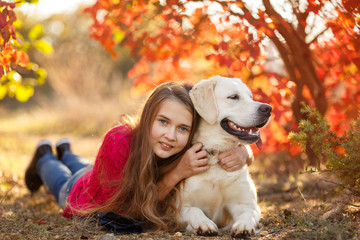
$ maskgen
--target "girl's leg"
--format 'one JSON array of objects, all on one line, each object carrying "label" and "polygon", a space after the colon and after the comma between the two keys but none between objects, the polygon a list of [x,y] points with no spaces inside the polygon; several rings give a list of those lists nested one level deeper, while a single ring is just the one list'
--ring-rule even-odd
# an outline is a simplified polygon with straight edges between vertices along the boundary
[{"label": "girl's leg", "polygon": [[59,206],[64,210],[67,204],[67,198],[72,188],[76,182],[82,176],[90,169],[87,168],[83,168],[71,176],[69,180],[64,184],[60,190],[59,194],[59,198],[58,202]]},{"label": "girl's leg", "polygon": [[63,163],[63,164],[67,166],[73,174],[74,174],[80,170],[87,167],[90,163],[90,161],[80,156],[76,155],[71,152],[65,152],[62,157],[61,160]]},{"label": "girl's leg", "polygon": [[36,168],[38,160],[42,157],[47,154],[52,154],[52,143],[48,140],[44,139],[39,142],[36,148],[33,156],[25,172],[25,184],[32,194],[33,193],[39,190],[39,189],[43,183],[42,179],[41,178],[37,173],[37,169]]},{"label": "girl's leg", "polygon": [[39,159],[36,164],[36,171],[38,175],[39,175],[43,182],[54,196],[59,204],[59,193],[64,184],[69,180],[72,175],[72,173],[69,168],[56,158],[57,157],[50,152],[48,152]]},{"label": "girl's leg", "polygon": [[59,161],[60,160],[68,167],[73,174],[86,167],[90,164],[90,161],[80,156],[76,155],[71,152],[71,148],[70,144],[71,144],[70,140],[66,138],[62,139],[60,139],[56,144],[56,148]]},{"label": "girl's leg", "polygon": [[[65,157],[65,162],[69,162],[73,159],[74,164],[70,164],[74,171],[78,168],[83,168],[74,174],[68,167],[53,154],[51,141],[43,140],[38,143],[33,157],[25,173],[25,182],[27,187],[32,193],[37,191],[41,186],[44,183],[56,199],[60,207],[64,208],[66,204],[66,198],[75,182],[88,170],[86,160],[74,155],[69,152],[67,157]],[[64,192],[60,193],[62,189],[66,190],[65,195]],[[64,151],[60,153],[65,153]]]}]

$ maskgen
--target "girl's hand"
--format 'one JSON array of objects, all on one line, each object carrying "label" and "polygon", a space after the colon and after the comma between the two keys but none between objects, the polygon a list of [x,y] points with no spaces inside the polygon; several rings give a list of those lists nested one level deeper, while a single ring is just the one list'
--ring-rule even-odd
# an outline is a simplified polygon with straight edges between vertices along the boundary
[{"label": "girl's hand", "polygon": [[228,151],[220,153],[218,156],[218,161],[222,168],[229,172],[232,172],[241,169],[244,165],[246,162],[249,167],[252,163],[254,158],[253,155],[251,148],[248,146],[240,145]]},{"label": "girl's hand", "polygon": [[180,180],[190,177],[194,175],[205,171],[209,169],[208,162],[207,153],[205,150],[201,150],[202,148],[202,144],[200,143],[196,143],[190,148],[184,154],[176,168],[174,170],[175,174],[177,174]]}]

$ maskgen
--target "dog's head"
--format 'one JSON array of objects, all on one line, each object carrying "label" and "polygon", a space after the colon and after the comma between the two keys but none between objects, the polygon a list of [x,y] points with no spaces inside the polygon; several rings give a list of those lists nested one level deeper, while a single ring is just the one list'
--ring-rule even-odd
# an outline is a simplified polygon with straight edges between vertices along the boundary
[{"label": "dog's head", "polygon": [[232,135],[238,138],[240,143],[247,144],[251,144],[256,142],[260,150],[262,146],[259,128],[264,127],[268,122],[271,115],[272,107],[268,104],[257,102],[252,99],[252,94],[249,88],[238,78],[227,78],[219,76],[215,76],[205,80],[203,80],[196,84],[190,92],[190,96],[199,115],[210,125],[220,125],[223,130]]}]

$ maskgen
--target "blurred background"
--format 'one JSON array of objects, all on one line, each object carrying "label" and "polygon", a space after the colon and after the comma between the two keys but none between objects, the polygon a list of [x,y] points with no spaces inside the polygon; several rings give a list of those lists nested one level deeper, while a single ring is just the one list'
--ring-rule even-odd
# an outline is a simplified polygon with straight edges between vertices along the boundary
[{"label": "blurred background", "polygon": [[[194,83],[214,75],[241,78],[253,92],[255,100],[268,103],[273,107],[273,114],[269,125],[262,129],[263,148],[261,152],[254,147],[255,161],[250,170],[258,190],[260,203],[264,216],[262,222],[264,239],[359,239],[360,157],[360,2],[356,0],[305,0],[219,1],[163,0],[159,1],[79,0],[20,0],[16,2],[0,0],[0,132],[0,211],[0,239],[23,239],[24,231],[32,240],[45,232],[52,238],[69,239],[64,227],[77,239],[89,239],[95,232],[88,233],[76,223],[71,226],[61,218],[53,198],[44,191],[40,191],[41,200],[29,194],[23,182],[24,173],[38,141],[45,138],[54,142],[63,137],[71,138],[73,151],[94,161],[103,136],[112,127],[119,123],[123,114],[135,115],[146,95],[154,86],[167,81],[188,81]],[[47,219],[44,228],[39,227],[39,221],[31,221]]]},{"label": "blurred background", "polygon": [[[27,0],[15,4],[2,1],[2,59],[0,94],[1,148],[1,167],[11,172],[18,170],[13,165],[17,156],[11,157],[8,150],[17,149],[19,136],[27,157],[40,138],[50,138],[71,137],[92,142],[88,148],[83,142],[75,143],[88,156],[94,160],[98,143],[105,132],[117,123],[123,114],[135,114],[147,92],[158,84],[168,81],[189,81],[193,83],[216,74],[240,78],[254,91],[254,99],[271,104],[274,110],[271,122],[262,132],[265,149],[261,152],[254,148],[255,153],[273,174],[297,175],[297,171],[310,167],[328,166],[329,160],[326,151],[348,158],[346,146],[334,147],[345,141],[346,133],[351,127],[350,121],[355,120],[359,112],[360,89],[359,84],[359,4],[355,1],[257,1],[217,2],[177,1],[160,1],[156,3],[99,0],[57,1]],[[305,110],[305,106],[312,106],[319,114],[327,127],[320,128],[315,124],[321,124]],[[329,143],[320,148],[316,141]],[[334,141],[334,133],[341,141]],[[21,166],[26,165],[25,154]],[[310,129],[322,129],[317,132]]]},{"label": "blurred background", "polygon": [[[16,10],[17,19],[21,21],[21,26],[18,31],[25,40],[34,43],[29,37],[31,33],[39,36],[34,38],[47,41],[48,45],[30,48],[27,52],[31,61],[37,68],[45,70],[45,78],[41,83],[34,84],[34,94],[24,101],[20,101],[15,95],[5,96],[0,102],[0,174],[22,178],[23,173],[38,141],[45,137],[55,141],[62,137],[68,137],[74,141],[74,148],[93,161],[102,137],[108,129],[118,123],[122,114],[134,114],[142,98],[130,98],[130,89],[133,83],[127,78],[127,73],[134,63],[126,48],[121,49],[117,59],[113,59],[100,43],[89,37],[89,28],[92,22],[89,15],[83,13],[84,6],[92,1],[39,1],[38,5],[25,3]],[[23,80],[30,79],[37,82],[39,74],[20,70]],[[50,50],[45,49],[49,45]]]}]

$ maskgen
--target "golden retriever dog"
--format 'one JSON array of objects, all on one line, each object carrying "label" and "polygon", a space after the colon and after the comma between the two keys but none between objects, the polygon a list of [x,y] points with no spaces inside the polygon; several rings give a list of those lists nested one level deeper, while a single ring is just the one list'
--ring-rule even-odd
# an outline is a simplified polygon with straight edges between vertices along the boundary
[{"label": "golden retriever dog", "polygon": [[247,165],[238,171],[230,172],[225,171],[218,163],[218,153],[231,149],[240,144],[245,145],[248,149],[250,144],[256,143],[260,149],[262,144],[259,128],[264,127],[269,121],[272,109],[270,105],[254,101],[250,90],[239,78],[227,78],[219,76],[214,76],[196,84],[189,93],[197,111],[202,118],[198,129],[195,134],[193,142],[201,142],[208,154],[210,169],[205,172],[191,177],[185,180],[181,193],[182,204],[180,214],[180,226],[188,232],[209,236],[218,234],[219,228],[231,226],[231,237],[245,237],[254,234],[262,213],[257,203],[257,195],[255,186],[250,176]]}]

